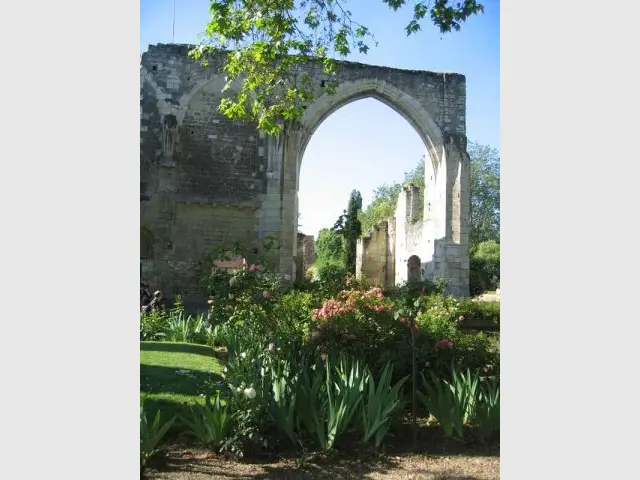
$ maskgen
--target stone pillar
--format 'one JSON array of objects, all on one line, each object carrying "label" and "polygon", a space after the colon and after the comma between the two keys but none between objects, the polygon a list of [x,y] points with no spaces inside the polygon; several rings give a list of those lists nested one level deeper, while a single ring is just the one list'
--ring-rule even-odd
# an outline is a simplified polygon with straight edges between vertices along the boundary
[{"label": "stone pillar", "polygon": [[469,235],[470,215],[469,158],[466,152],[466,137],[459,135],[446,135],[441,157],[437,159],[426,159],[425,168],[426,190],[424,212],[423,238],[427,255],[422,259],[425,264],[425,277],[431,279],[444,278],[448,280],[447,292],[457,296],[469,296]]}]

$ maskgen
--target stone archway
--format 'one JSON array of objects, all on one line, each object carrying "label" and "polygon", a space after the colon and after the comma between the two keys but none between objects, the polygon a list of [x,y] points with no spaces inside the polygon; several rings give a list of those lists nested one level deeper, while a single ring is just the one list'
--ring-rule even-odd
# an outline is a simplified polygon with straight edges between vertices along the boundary
[{"label": "stone archway", "polygon": [[418,99],[385,81],[373,77],[342,83],[334,95],[323,94],[307,108],[299,127],[288,133],[285,138],[274,139],[270,144],[269,154],[273,160],[281,158],[283,172],[280,190],[280,202],[281,222],[279,226],[280,240],[285,252],[280,263],[280,270],[295,278],[295,264],[292,253],[296,251],[298,205],[297,200],[301,162],[311,137],[320,124],[334,112],[349,103],[365,98],[373,98],[389,106],[411,124],[422,139],[426,147],[425,183],[428,187],[424,205],[423,238],[419,250],[420,258],[426,259],[424,272],[427,278],[447,278],[449,292],[456,295],[468,296],[468,268],[469,178],[469,170],[465,136],[443,132],[434,120],[434,115]]},{"label": "stone archway", "polygon": [[[271,137],[260,134],[255,125],[229,121],[218,112],[224,78],[221,59],[215,60],[213,68],[204,68],[188,57],[189,45],[156,45],[143,54],[141,62],[141,132],[140,149],[141,183],[147,185],[145,198],[141,197],[141,223],[153,231],[153,250],[148,251],[148,275],[163,279],[162,288],[171,296],[177,288],[196,297],[201,294],[194,268],[213,247],[238,240],[257,243],[270,237],[279,240],[279,270],[293,280],[296,276],[295,259],[297,248],[297,193],[301,160],[310,138],[321,123],[340,107],[363,98],[375,98],[399,113],[413,127],[424,142],[429,160],[425,165],[424,219],[419,243],[395,254],[397,262],[403,262],[410,253],[420,256],[425,279],[443,277],[448,280],[450,294],[468,295],[470,198],[469,193],[469,161],[466,151],[466,81],[463,75],[404,70],[339,61],[338,90],[331,96],[324,91],[328,77],[314,64],[300,66],[310,74],[316,100],[309,105],[298,127],[281,136]],[[397,218],[393,228],[397,234],[403,227],[403,219]]]}]

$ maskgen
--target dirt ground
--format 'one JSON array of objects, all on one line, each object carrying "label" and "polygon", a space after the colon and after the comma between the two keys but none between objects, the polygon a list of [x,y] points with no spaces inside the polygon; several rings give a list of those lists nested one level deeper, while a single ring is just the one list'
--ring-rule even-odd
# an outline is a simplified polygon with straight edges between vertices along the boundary
[{"label": "dirt ground", "polygon": [[500,456],[474,456],[456,455],[444,456],[414,455],[395,455],[361,458],[308,459],[304,463],[296,459],[284,459],[260,463],[248,460],[243,462],[231,460],[206,450],[174,446],[169,448],[161,464],[147,471],[146,477],[150,480],[259,479],[362,479],[380,480],[403,479],[447,480],[492,480],[500,478]]}]

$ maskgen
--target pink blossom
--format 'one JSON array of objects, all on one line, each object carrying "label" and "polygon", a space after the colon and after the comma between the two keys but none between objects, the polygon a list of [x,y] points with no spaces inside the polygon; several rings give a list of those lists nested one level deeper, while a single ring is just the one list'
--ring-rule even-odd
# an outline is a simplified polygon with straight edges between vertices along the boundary
[{"label": "pink blossom", "polygon": [[249,268],[250,271],[253,272],[257,271],[258,270],[258,266],[256,264],[252,264]]},{"label": "pink blossom", "polygon": [[448,339],[443,339],[438,342],[438,346],[442,348],[450,348],[448,349],[454,348],[455,345],[454,342]]}]

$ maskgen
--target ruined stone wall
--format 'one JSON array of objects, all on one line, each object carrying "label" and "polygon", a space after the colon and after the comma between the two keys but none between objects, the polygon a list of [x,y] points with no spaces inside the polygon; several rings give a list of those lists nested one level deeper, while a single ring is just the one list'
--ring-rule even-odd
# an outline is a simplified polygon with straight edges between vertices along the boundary
[{"label": "ruined stone wall", "polygon": [[302,233],[298,233],[297,253],[295,261],[296,261],[296,279],[301,280],[305,278],[306,271],[310,268],[315,260],[315,243],[314,236],[306,235]]},{"label": "ruined stone wall", "polygon": [[251,242],[255,240],[259,217],[260,195],[266,189],[265,158],[259,155],[260,138],[254,125],[231,122],[217,111],[224,83],[217,64],[209,73],[187,58],[188,47],[171,45],[151,48],[143,55],[141,67],[141,222],[148,251],[153,252],[143,262],[143,275],[154,289],[161,289],[169,296],[182,294],[186,303],[203,303],[206,297],[201,278],[207,273],[202,271],[201,263],[215,246],[240,241]]},{"label": "ruined stone wall", "polygon": [[392,252],[390,246],[389,224],[394,221],[391,218],[390,222],[385,221],[378,224],[373,227],[369,234],[359,239],[357,244],[356,257],[356,276],[362,276],[367,283],[371,285],[382,286],[388,286],[393,285],[393,269],[394,269]]},{"label": "ruined stone wall", "polygon": [[[402,70],[346,62],[340,63],[338,92],[331,96],[324,92],[326,78],[318,65],[310,64],[300,67],[312,75],[317,98],[306,110],[299,126],[278,137],[266,137],[258,133],[255,125],[231,121],[218,112],[224,81],[221,57],[210,59],[210,68],[204,68],[188,57],[189,45],[159,45],[150,47],[141,59],[140,108],[141,268],[143,277],[151,283],[151,288],[163,290],[168,297],[181,293],[186,303],[204,301],[201,262],[213,247],[238,241],[258,247],[267,236],[275,236],[279,248],[275,266],[292,281],[299,273],[295,260],[297,253],[297,193],[301,160],[310,137],[322,121],[334,111],[349,102],[366,97],[376,98],[393,108],[415,127],[434,159],[433,172],[439,172],[432,180],[437,183],[429,214],[425,198],[425,218],[436,219],[422,232],[436,243],[436,235],[444,234],[437,260],[445,266],[433,266],[432,270],[457,275],[456,284],[464,292],[465,272],[468,291],[468,233],[464,223],[468,218],[468,209],[465,204],[468,184],[465,127],[465,79],[462,75]],[[404,227],[394,225],[400,239]]]},{"label": "ruined stone wall", "polygon": [[303,275],[307,273],[305,272],[312,266],[315,261],[315,239],[313,235],[304,235],[302,248],[303,268]]},{"label": "ruined stone wall", "polygon": [[423,241],[423,234],[424,224],[422,220],[417,218],[417,200],[420,196],[419,188],[411,184],[404,187],[398,199],[395,212],[396,224],[395,255],[394,259],[395,267],[395,283],[398,284],[406,281],[408,277],[408,267],[407,262],[409,258],[414,255],[418,256],[424,262],[428,255],[426,246]]}]

